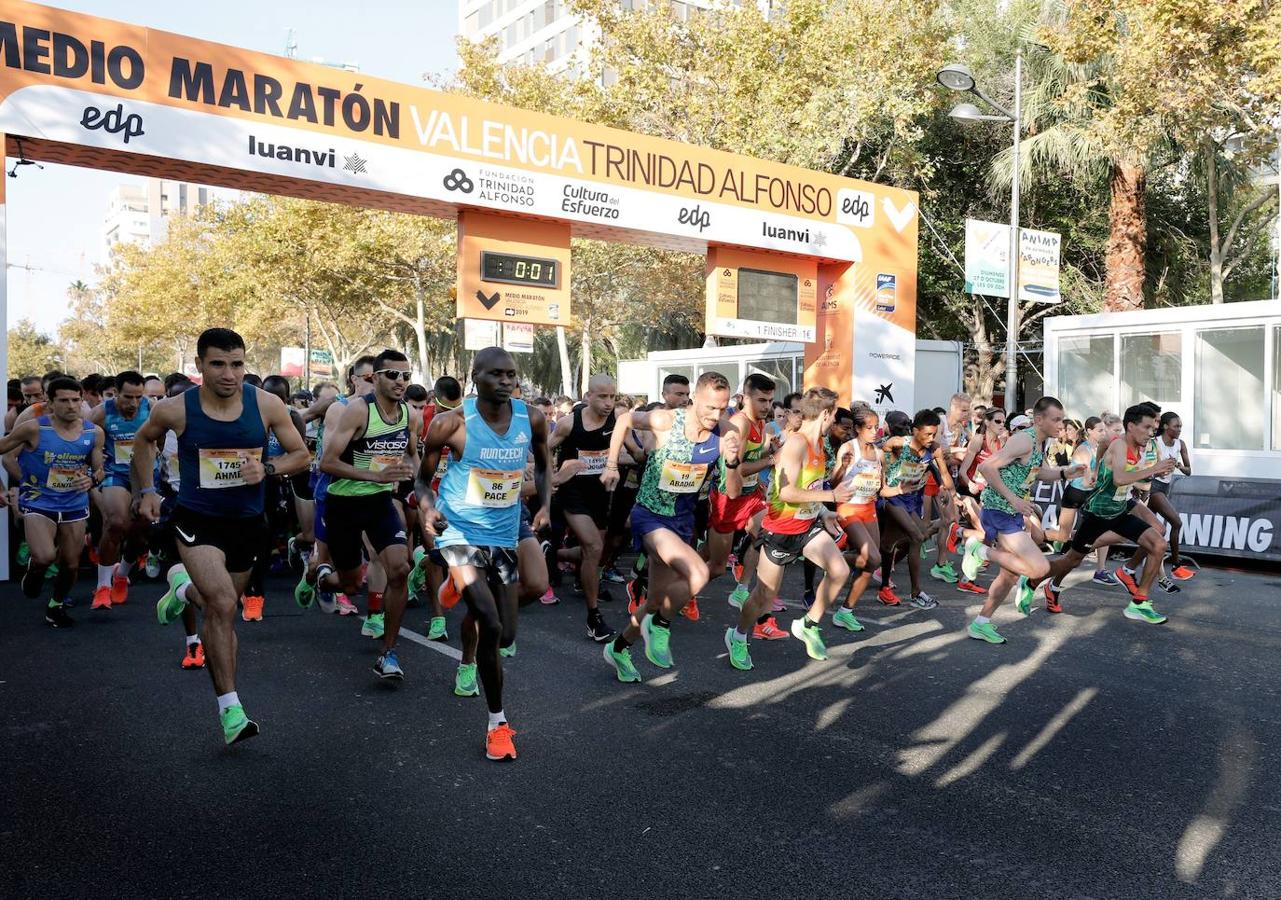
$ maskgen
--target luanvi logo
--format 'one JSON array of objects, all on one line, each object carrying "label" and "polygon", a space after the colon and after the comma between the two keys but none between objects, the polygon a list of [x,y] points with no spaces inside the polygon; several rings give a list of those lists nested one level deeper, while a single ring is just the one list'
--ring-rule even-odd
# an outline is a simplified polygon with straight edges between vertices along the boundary
[{"label": "luanvi logo", "polygon": [[122,103],[111,109],[103,110],[93,106],[84,107],[80,124],[87,130],[101,130],[109,134],[123,134],[123,143],[128,144],[131,138],[145,135],[142,117],[136,113],[126,114]]},{"label": "luanvi logo", "polygon": [[500,292],[496,291],[488,297],[482,290],[477,290],[476,297],[487,310],[492,310],[500,299]]},{"label": "luanvi logo", "polygon": [[697,227],[700,233],[710,226],[710,213],[702,210],[700,206],[697,205],[691,208],[681,208],[678,217],[678,223],[684,225],[688,225]]},{"label": "luanvi logo", "polygon": [[331,148],[309,148],[295,145],[271,143],[258,140],[255,135],[249,135],[248,144],[248,155],[324,168],[335,168],[336,160],[335,151]]},{"label": "luanvi logo", "polygon": [[442,180],[443,186],[450,191],[461,191],[462,193],[469,194],[474,190],[474,183],[461,168],[456,168]]}]

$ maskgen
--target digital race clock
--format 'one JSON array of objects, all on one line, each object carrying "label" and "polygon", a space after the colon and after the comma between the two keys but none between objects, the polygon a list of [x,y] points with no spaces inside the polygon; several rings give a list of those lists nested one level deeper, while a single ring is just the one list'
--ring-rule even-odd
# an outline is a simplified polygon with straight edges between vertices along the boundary
[{"label": "digital race clock", "polygon": [[482,281],[521,285],[527,285],[554,288],[559,287],[560,265],[558,260],[489,251],[481,251],[481,277]]}]

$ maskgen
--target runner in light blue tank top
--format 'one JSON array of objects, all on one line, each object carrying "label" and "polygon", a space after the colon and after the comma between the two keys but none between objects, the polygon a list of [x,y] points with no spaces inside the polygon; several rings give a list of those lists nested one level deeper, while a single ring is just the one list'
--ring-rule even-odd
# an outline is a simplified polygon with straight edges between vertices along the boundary
[{"label": "runner in light blue tank top", "polygon": [[130,418],[123,415],[116,399],[108,398],[102,405],[102,425],[105,436],[104,450],[107,478],[103,485],[130,488],[129,471],[132,458],[133,442],[137,431],[146,420],[150,411],[152,401],[142,396],[134,414]]},{"label": "runner in light blue tank top", "polygon": [[463,413],[466,424],[466,441],[462,458],[450,464],[441,480],[439,506],[449,525],[435,543],[439,547],[458,545],[516,548],[519,530],[521,487],[532,435],[526,404],[520,400],[511,400],[512,418],[506,433],[500,436],[493,431],[476,410],[476,398],[468,397],[463,402]]}]

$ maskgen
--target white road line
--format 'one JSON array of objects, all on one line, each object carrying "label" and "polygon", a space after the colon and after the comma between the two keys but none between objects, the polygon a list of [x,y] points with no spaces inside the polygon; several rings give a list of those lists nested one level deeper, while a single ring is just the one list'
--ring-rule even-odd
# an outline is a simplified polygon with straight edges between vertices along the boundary
[{"label": "white road line", "polygon": [[433,641],[420,634],[402,626],[399,633],[400,637],[425,647],[432,649],[457,661],[461,661],[462,657],[461,651],[443,642]]}]

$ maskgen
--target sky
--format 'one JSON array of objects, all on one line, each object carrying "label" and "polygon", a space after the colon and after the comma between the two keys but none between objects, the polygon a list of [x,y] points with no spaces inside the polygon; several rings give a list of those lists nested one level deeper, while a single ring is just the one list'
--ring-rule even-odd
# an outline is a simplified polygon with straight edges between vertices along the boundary
[{"label": "sky", "polygon": [[[420,84],[424,73],[439,74],[456,69],[457,0],[220,0],[215,5],[155,0],[54,0],[49,5],[264,52],[283,54],[289,27],[294,29],[299,59],[357,63],[363,73],[411,84]],[[26,317],[51,336],[67,314],[66,286],[78,279],[95,284],[94,266],[100,261],[101,234],[110,192],[119,184],[146,182],[140,177],[48,164],[41,171],[30,165],[7,182],[8,286],[8,326]]]}]

